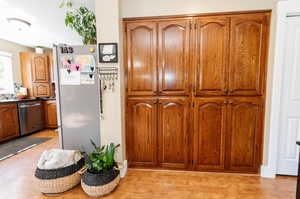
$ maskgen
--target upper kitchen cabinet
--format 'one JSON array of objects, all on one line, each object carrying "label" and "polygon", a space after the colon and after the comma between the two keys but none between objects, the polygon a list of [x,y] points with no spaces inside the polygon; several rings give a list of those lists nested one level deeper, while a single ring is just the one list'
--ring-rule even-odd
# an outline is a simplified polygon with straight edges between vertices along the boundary
[{"label": "upper kitchen cabinet", "polygon": [[158,59],[159,79],[158,90],[160,95],[189,95],[190,80],[189,82],[190,62],[190,26],[191,22],[190,19],[178,19],[176,20],[172,20],[162,21],[158,22]]},{"label": "upper kitchen cabinet", "polygon": [[41,54],[33,54],[32,57],[31,69],[32,73],[32,82],[37,83],[48,83],[49,81],[49,67],[47,55]]},{"label": "upper kitchen cabinet", "polygon": [[50,64],[49,60],[48,55],[44,54],[38,54],[30,52],[22,52],[20,53],[21,73],[23,85],[23,86],[28,89],[29,98],[30,97],[49,97],[51,96],[50,75]]},{"label": "upper kitchen cabinet", "polygon": [[227,93],[228,60],[229,52],[229,36],[230,24],[229,26],[230,19],[225,16],[220,16],[218,17],[200,17],[196,19],[196,32],[195,41],[196,47],[194,57],[195,55],[195,87],[196,95],[226,95]]},{"label": "upper kitchen cabinet", "polygon": [[157,51],[157,28],[156,23],[152,22],[138,22],[136,23],[128,23],[126,29],[126,36],[127,70],[127,83],[128,95],[155,95],[157,91]]},{"label": "upper kitchen cabinet", "polygon": [[269,13],[258,13],[256,14],[252,14],[236,15],[231,18],[231,37],[230,52],[229,75],[229,95],[262,95],[264,91],[265,76],[266,70],[268,38],[269,26]]}]

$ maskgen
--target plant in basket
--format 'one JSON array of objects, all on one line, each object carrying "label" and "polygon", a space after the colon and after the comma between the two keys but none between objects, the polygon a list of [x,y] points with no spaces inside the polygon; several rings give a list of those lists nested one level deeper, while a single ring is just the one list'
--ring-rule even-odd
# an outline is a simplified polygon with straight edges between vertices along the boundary
[{"label": "plant in basket", "polygon": [[91,139],[91,142],[95,149],[93,152],[88,154],[86,158],[86,170],[82,176],[81,183],[83,190],[90,196],[94,197],[98,197],[106,195],[113,191],[119,183],[120,179],[120,174],[117,163],[114,158],[116,149],[121,145],[116,145],[112,143],[108,145],[105,145],[101,147],[96,146],[96,145]]}]

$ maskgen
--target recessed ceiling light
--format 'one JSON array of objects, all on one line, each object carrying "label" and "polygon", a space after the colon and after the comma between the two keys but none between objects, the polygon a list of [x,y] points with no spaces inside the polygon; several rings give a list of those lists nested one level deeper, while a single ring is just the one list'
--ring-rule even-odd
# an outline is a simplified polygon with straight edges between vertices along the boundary
[{"label": "recessed ceiling light", "polygon": [[29,29],[31,25],[32,24],[27,21],[22,19],[16,18],[7,18],[7,21],[15,28],[20,31]]}]

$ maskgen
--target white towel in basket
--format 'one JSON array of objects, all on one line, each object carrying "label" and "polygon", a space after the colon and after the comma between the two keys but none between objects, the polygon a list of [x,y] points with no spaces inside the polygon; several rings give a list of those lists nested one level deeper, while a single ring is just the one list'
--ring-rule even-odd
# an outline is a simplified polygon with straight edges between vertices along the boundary
[{"label": "white towel in basket", "polygon": [[81,153],[78,151],[70,150],[54,149],[50,149],[52,150],[47,150],[43,152],[38,162],[38,163],[37,167],[40,169],[47,169],[45,170],[62,168],[69,166],[78,162],[82,157]]}]

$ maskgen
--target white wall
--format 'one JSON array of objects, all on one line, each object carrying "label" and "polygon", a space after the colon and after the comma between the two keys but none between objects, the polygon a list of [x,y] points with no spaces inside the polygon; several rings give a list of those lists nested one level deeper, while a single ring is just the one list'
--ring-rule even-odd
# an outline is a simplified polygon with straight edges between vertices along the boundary
[{"label": "white wall", "polygon": [[219,12],[233,11],[252,10],[269,9],[273,8],[274,0],[121,0],[122,4],[122,17],[132,17],[149,16],[168,15],[189,14],[196,13]]},{"label": "white wall", "polygon": [[122,144],[118,151],[117,156],[118,161],[123,161],[125,158],[125,138],[123,125],[124,119],[124,110],[123,112],[124,104],[124,90],[123,75],[122,54],[122,31],[121,26],[120,11],[119,0],[95,0],[96,4],[97,37],[97,43],[104,43],[117,42],[119,45],[119,63],[115,64],[100,64],[99,67],[117,67],[120,71],[120,78],[116,83],[115,92],[109,91],[103,91],[103,97],[104,119],[100,121],[101,137],[101,144],[107,144],[112,142],[116,144]]},{"label": "white wall", "polygon": [[14,82],[21,83],[22,83],[21,76],[20,67],[20,63],[19,52],[33,52],[34,50],[35,49],[31,48],[21,45],[15,43],[0,39],[0,51],[7,52],[12,54],[12,60],[13,74],[13,78]]}]

